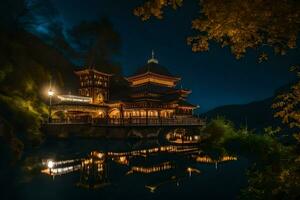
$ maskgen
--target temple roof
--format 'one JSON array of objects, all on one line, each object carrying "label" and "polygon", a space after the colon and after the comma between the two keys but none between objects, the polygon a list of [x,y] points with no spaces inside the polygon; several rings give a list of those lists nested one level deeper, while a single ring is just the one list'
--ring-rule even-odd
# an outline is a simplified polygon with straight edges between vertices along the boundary
[{"label": "temple roof", "polygon": [[153,49],[152,52],[152,57],[148,60],[146,64],[136,70],[136,72],[130,77],[134,77],[139,76],[145,74],[150,74],[148,73],[156,74],[164,76],[171,77],[176,79],[180,79],[180,78],[175,76],[171,74],[167,68],[159,64],[158,60],[155,57]]},{"label": "temple roof", "polygon": [[182,79],[173,75],[168,71],[168,69],[162,66],[157,63],[150,62],[140,68],[131,76],[126,78],[129,82],[140,79],[143,79],[151,77],[156,77],[160,79],[165,79],[173,82],[173,85],[177,85],[174,83]]},{"label": "temple roof", "polygon": [[186,107],[197,108],[198,106],[192,104],[184,100],[180,100],[177,102],[178,106],[182,107]]},{"label": "temple roof", "polygon": [[112,74],[110,74],[98,71],[98,70],[91,68],[85,68],[87,69],[77,70],[73,72],[78,75],[83,74],[89,74],[91,72],[102,75],[107,76],[112,76]]},{"label": "temple roof", "polygon": [[154,92],[167,94],[165,93],[171,93],[177,91],[173,88],[167,87],[160,85],[152,83],[149,82],[149,83],[144,84],[136,87],[132,87],[132,92],[136,93],[137,92]]}]

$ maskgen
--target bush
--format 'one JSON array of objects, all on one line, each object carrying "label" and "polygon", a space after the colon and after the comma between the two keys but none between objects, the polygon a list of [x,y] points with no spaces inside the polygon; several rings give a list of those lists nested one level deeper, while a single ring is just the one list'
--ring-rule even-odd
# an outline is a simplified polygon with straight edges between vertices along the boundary
[{"label": "bush", "polygon": [[209,135],[207,140],[206,143],[206,144],[213,145],[220,145],[228,138],[232,137],[236,134],[236,130],[234,128],[233,123],[223,118],[217,118],[215,119],[214,119],[204,128],[203,133],[204,133]]}]

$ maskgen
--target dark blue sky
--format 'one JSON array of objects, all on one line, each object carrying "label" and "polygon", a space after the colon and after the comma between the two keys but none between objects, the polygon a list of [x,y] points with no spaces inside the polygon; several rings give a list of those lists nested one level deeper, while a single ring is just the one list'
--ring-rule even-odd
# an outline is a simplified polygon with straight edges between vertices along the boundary
[{"label": "dark blue sky", "polygon": [[237,60],[230,52],[228,48],[222,48],[216,44],[212,44],[208,52],[193,53],[188,45],[186,45],[186,37],[192,34],[191,25],[191,20],[196,17],[199,11],[197,1],[193,0],[185,0],[185,5],[176,12],[168,9],[163,20],[152,20],[143,22],[132,14],[132,9],[143,1],[137,0],[62,0],[51,0],[60,13],[65,27],[67,29],[83,20],[93,20],[98,19],[102,16],[107,16],[113,23],[116,30],[120,33],[123,43],[122,54],[116,58],[122,65],[125,75],[129,75],[134,72],[137,68],[145,63],[151,54],[151,49],[155,50],[156,56],[160,63],[165,66],[174,74],[182,76],[182,85],[186,88],[190,88],[193,92],[189,99],[192,103],[201,105],[201,113],[217,106],[229,104],[241,104],[270,97],[276,89],[292,81],[294,77],[287,69],[292,65],[299,64],[300,58],[296,55],[300,55],[298,49],[291,51],[285,56],[271,56],[269,60],[262,64],[257,64],[257,55],[254,51],[250,51],[244,58]]}]

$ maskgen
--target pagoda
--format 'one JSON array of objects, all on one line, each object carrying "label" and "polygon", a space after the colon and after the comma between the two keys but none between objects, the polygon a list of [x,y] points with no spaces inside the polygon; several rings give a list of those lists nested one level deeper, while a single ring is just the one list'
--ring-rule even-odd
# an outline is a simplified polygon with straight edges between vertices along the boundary
[{"label": "pagoda", "polygon": [[[187,101],[188,96],[193,91],[182,88],[179,84],[181,77],[172,75],[166,67],[160,65],[152,51],[152,57],[131,76],[124,78],[128,81],[129,89],[126,93],[128,95],[124,98],[114,94],[110,95],[110,85],[112,74],[101,72],[93,68],[82,69],[74,72],[78,77],[80,86],[78,91],[78,95],[57,95],[59,101],[53,105],[53,114],[57,113],[58,118],[64,117],[64,122],[80,122],[83,120],[92,123],[106,124],[115,123],[124,125],[155,124],[164,125],[164,122],[168,124],[172,123],[175,125],[179,123],[198,123],[198,119],[193,116],[193,112],[198,106],[192,104]],[[112,99],[110,96],[117,96],[117,98]]]},{"label": "pagoda", "polygon": [[124,116],[126,117],[131,116],[146,117],[171,117],[175,116],[180,117],[193,114],[193,110],[198,107],[189,103],[188,103],[186,99],[191,92],[191,90],[181,88],[177,88],[178,83],[182,78],[172,75],[168,70],[168,69],[159,64],[157,59],[155,57],[152,51],[152,57],[148,60],[146,64],[137,70],[136,73],[131,76],[126,78],[130,85],[131,89],[130,101],[125,103],[124,108]]}]

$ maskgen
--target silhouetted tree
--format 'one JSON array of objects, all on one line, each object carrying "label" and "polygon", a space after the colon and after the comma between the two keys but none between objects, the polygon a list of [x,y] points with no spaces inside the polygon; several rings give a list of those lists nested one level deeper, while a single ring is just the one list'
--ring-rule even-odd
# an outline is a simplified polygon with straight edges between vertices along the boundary
[{"label": "silhouetted tree", "polygon": [[112,24],[107,18],[103,18],[98,21],[87,22],[83,22],[73,28],[69,33],[76,45],[76,49],[81,53],[83,63],[88,67],[96,68],[105,72],[114,73],[118,74],[122,71],[118,63],[113,62],[113,57],[120,54],[121,48],[121,41],[119,33],[114,29]]},{"label": "silhouetted tree", "polygon": [[[268,46],[274,49],[275,53],[281,54],[285,54],[287,49],[291,49],[296,47],[296,40],[299,35],[300,25],[300,2],[295,0],[226,0],[222,1],[216,0],[199,0],[199,15],[192,22],[192,28],[199,33],[194,36],[187,37],[187,42],[192,48],[194,52],[209,50],[209,42],[214,41],[220,44],[222,47],[229,46],[233,54],[238,58],[242,57],[248,49],[252,48],[256,49],[262,46]],[[134,14],[138,16],[143,20],[148,20],[152,16],[162,20],[163,12],[166,7],[171,7],[174,9],[181,7],[185,0],[147,0],[144,4],[134,10]],[[263,60],[267,58],[265,53],[259,57]]]},{"label": "silhouetted tree", "polygon": [[[32,1],[22,0],[3,0],[0,4],[1,15],[0,22],[0,121],[0,136],[6,143],[15,157],[19,158],[22,151],[24,142],[28,140],[31,144],[41,142],[42,136],[40,131],[41,123],[48,115],[48,110],[47,106],[42,99],[46,99],[46,89],[49,83],[50,75],[56,87],[63,86],[65,80],[68,80],[73,70],[73,65],[58,49],[55,45],[51,45],[35,35],[31,33],[37,27],[41,25],[53,25],[52,20],[56,13],[52,10],[50,1],[40,1],[36,0]],[[53,38],[57,38],[62,31],[60,30],[54,34]]]}]

